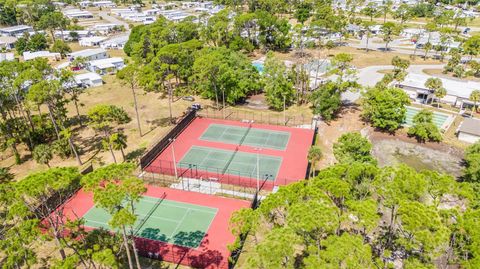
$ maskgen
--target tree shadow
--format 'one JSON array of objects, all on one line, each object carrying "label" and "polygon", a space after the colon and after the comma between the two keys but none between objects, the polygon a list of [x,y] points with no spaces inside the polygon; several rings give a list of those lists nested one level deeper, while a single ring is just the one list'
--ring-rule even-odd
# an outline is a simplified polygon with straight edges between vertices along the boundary
[{"label": "tree shadow", "polygon": [[125,156],[127,162],[128,161],[134,161],[138,159],[145,153],[146,149],[146,147],[142,147],[140,148],[130,152]]},{"label": "tree shadow", "polygon": [[147,228],[143,230],[142,231],[139,235],[141,237],[153,240],[161,241],[166,242],[168,241],[168,239],[165,234],[161,233],[160,229],[156,228]]},{"label": "tree shadow", "polygon": [[208,250],[198,255],[191,255],[188,257],[191,261],[190,265],[194,268],[208,268],[212,266],[216,268],[217,267],[223,262],[225,261],[225,257],[223,257],[222,253],[216,250]]},{"label": "tree shadow", "polygon": [[179,232],[173,236],[173,243],[176,245],[192,248],[196,248],[199,247],[202,241],[206,234],[204,232],[200,231],[196,230],[198,231],[190,232],[182,232],[184,231]]},{"label": "tree shadow", "polygon": [[170,125],[171,124],[170,117],[167,117],[163,118],[151,120],[148,120],[146,121],[150,126],[149,130],[145,133],[142,135],[144,136],[148,134],[158,127],[165,127]]}]

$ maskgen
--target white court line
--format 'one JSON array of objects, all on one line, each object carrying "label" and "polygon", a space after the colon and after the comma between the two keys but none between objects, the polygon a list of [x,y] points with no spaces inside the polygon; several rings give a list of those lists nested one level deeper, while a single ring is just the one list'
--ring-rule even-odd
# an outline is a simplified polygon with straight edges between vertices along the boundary
[{"label": "white court line", "polygon": [[[162,202],[161,205],[163,206],[167,206],[179,208],[192,210],[207,213],[214,213],[216,214],[218,210],[218,208],[216,208],[205,206],[202,205],[202,207],[208,208],[213,210],[216,212],[213,212],[205,210],[194,208],[185,207],[176,205],[166,204]],[[152,201],[146,201],[144,202],[151,203],[155,203]],[[168,203],[168,200],[167,201]]]},{"label": "white court line", "polygon": [[230,128],[226,127],[223,127],[224,129],[220,136],[219,135],[218,139],[221,139],[223,136],[226,130]]},{"label": "white court line", "polygon": [[178,229],[181,225],[185,219],[188,214],[189,214],[190,210],[191,209],[187,209],[187,210],[183,216],[179,223],[176,227],[172,233],[169,237],[169,238],[173,238],[173,237],[177,231]]}]

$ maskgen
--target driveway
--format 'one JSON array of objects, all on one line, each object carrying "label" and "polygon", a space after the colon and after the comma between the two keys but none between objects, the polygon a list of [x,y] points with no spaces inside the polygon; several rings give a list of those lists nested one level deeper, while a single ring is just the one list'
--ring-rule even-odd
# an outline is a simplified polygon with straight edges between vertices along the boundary
[{"label": "driveway", "polygon": [[98,16],[102,17],[105,20],[111,23],[122,25],[124,26],[127,31],[129,30],[129,26],[128,23],[122,20],[120,20],[112,16],[108,15],[108,12],[106,11],[99,11],[98,14]]}]

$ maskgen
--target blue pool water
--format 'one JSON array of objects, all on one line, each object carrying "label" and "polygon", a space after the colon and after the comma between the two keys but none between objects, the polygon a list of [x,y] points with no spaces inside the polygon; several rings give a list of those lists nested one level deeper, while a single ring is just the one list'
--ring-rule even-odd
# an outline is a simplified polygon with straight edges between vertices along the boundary
[{"label": "blue pool water", "polygon": [[263,63],[255,62],[251,64],[256,68],[259,73],[263,73],[264,69],[264,67]]}]

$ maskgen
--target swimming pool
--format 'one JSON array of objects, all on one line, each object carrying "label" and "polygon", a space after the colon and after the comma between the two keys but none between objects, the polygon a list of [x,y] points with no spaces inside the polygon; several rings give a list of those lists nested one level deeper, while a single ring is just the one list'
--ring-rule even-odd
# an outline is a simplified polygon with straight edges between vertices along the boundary
[{"label": "swimming pool", "polygon": [[[440,129],[444,130],[448,129],[451,123],[453,122],[454,116],[446,113],[436,112],[438,111],[432,111],[433,113],[433,123]],[[422,109],[415,107],[407,106],[406,119],[404,123],[405,126],[411,126],[413,123],[413,117],[421,111]]]},{"label": "swimming pool", "polygon": [[260,62],[253,62],[252,64],[257,70],[260,74],[263,73],[264,69],[264,64]]}]

